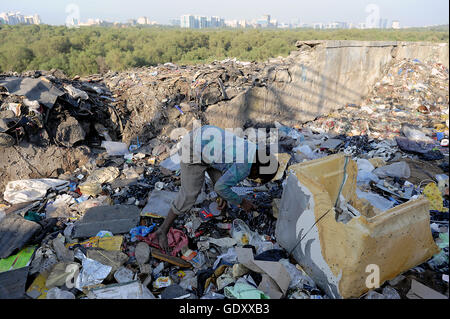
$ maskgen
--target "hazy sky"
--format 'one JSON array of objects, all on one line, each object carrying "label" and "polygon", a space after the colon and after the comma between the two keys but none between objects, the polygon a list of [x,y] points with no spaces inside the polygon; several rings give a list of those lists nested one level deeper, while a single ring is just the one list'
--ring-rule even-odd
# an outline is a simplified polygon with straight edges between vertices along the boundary
[{"label": "hazy sky", "polygon": [[44,23],[51,24],[64,24],[70,12],[66,14],[66,6],[72,3],[78,5],[81,22],[91,18],[99,18],[104,20],[126,22],[127,19],[145,16],[160,23],[167,24],[171,18],[179,18],[181,14],[212,15],[221,16],[227,20],[238,19],[252,20],[265,14],[269,14],[280,22],[298,22],[305,23],[343,21],[357,23],[366,21],[366,17],[372,13],[366,11],[366,6],[372,3],[378,5],[381,18],[387,19],[389,24],[392,20],[399,20],[402,26],[419,26],[449,23],[449,0],[224,0],[219,1],[209,0],[166,0],[162,1],[150,0],[16,0],[0,0],[0,12],[9,11],[20,11],[24,14],[39,14]]}]

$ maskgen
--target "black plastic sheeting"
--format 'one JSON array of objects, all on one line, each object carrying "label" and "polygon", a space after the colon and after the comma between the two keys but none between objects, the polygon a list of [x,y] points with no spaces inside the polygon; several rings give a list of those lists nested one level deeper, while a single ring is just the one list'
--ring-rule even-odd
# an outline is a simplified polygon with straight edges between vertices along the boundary
[{"label": "black plastic sheeting", "polygon": [[0,259],[9,257],[14,251],[22,248],[37,232],[41,230],[41,226],[37,223],[27,220],[16,214],[10,213],[4,218],[0,222]]}]

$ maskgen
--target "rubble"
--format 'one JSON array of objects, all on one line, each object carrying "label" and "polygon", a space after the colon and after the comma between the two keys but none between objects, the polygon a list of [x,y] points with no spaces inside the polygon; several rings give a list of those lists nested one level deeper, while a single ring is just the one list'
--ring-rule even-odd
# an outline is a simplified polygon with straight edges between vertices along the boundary
[{"label": "rubble", "polygon": [[[194,298],[211,299],[258,298],[316,299],[329,298],[420,298],[448,296],[448,252],[448,69],[433,60],[394,59],[362,104],[341,105],[339,110],[293,127],[272,123],[278,130],[279,159],[282,164],[275,179],[264,186],[246,180],[233,190],[259,204],[258,211],[247,214],[237,207],[229,206],[225,213],[218,214],[212,182],[209,177],[192,212],[176,219],[169,237],[171,255],[161,253],[154,232],[161,224],[180,185],[179,159],[173,151],[181,136],[177,128],[191,129],[194,119],[208,124],[215,110],[226,104],[235,106],[236,116],[241,110],[239,104],[251,88],[259,88],[270,82],[290,81],[289,58],[272,63],[242,63],[236,60],[216,61],[209,65],[183,66],[169,64],[70,80],[53,72],[33,72],[26,75],[0,74],[1,147],[0,171],[3,200],[0,204],[0,263],[31,245],[36,248],[28,260],[0,273],[0,295],[21,298],[159,298]],[[303,237],[315,223],[332,222],[345,229],[355,224],[355,212],[365,212],[368,221],[400,211],[406,215],[417,208],[417,228],[410,219],[390,223],[391,238],[383,238],[385,247],[395,245],[398,257],[389,252],[385,257],[393,269],[381,279],[381,287],[367,291],[356,278],[337,291],[336,276],[326,276],[321,269],[308,269],[305,256],[320,256],[322,239],[306,243],[309,250],[302,258],[284,242],[283,236]],[[319,220],[303,209],[304,222],[298,227],[292,220],[280,230],[288,211],[299,211],[299,194],[289,194],[297,183],[291,175],[299,167],[308,167],[311,181],[306,187],[323,187],[319,197],[331,196],[327,203],[332,214]],[[349,165],[355,169],[336,206],[334,195],[340,188],[331,173],[335,167],[317,171],[311,168],[316,161],[329,161],[340,156],[349,158]],[[340,249],[347,247],[335,232],[324,239],[327,243],[339,240]],[[268,128],[260,123],[247,123],[244,128],[252,126]],[[67,288],[67,278],[76,273],[71,286]],[[47,93],[43,99],[36,98],[35,91]],[[384,252],[374,244],[367,251]],[[356,256],[350,249],[344,256]],[[403,232],[413,234],[408,237],[399,236]],[[317,179],[328,186],[317,186]]]}]

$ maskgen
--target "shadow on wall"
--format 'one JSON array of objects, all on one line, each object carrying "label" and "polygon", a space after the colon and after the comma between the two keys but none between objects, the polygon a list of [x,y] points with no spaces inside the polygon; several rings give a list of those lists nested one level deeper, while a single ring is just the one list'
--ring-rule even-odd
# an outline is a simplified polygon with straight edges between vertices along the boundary
[{"label": "shadow on wall", "polygon": [[[225,128],[243,127],[245,122],[250,120],[255,124],[271,124],[275,121],[285,122],[293,124],[292,122],[307,122],[343,106],[347,103],[358,103],[364,98],[362,94],[342,84],[336,82],[336,79],[319,74],[317,70],[305,65],[301,65],[301,70],[290,73],[291,82],[273,82],[265,86],[253,87],[241,93],[232,100],[220,102],[207,108],[205,115],[210,124],[216,125]],[[312,89],[313,85],[320,90]]]}]

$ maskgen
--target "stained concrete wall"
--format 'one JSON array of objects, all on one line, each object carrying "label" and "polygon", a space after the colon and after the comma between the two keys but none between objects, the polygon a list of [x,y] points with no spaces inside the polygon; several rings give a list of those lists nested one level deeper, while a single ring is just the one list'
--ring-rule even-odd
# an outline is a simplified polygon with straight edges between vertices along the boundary
[{"label": "stained concrete wall", "polygon": [[391,42],[379,41],[375,42],[359,41],[307,41],[298,43],[299,50],[292,53],[287,59],[288,63],[265,70],[268,76],[268,85],[259,87],[253,87],[240,94],[230,101],[209,106],[206,112],[206,117],[210,124],[226,128],[242,127],[247,120],[260,123],[272,124],[275,120],[287,125],[293,125],[312,120],[319,116],[328,114],[350,103],[360,104],[374,85],[383,75],[390,63],[406,58],[416,58],[423,61],[433,60],[438,61],[448,67],[449,51],[447,43],[401,42]]}]

